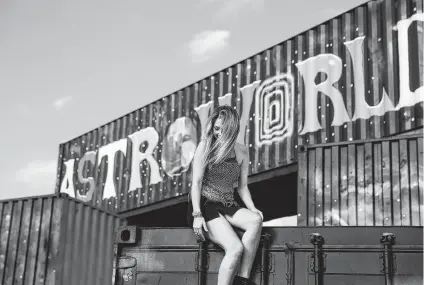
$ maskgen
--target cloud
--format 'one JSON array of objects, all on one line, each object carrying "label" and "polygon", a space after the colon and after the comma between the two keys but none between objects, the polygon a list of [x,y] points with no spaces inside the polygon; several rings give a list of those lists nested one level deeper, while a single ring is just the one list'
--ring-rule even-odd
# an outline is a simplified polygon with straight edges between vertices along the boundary
[{"label": "cloud", "polygon": [[54,192],[55,180],[57,169],[57,160],[36,160],[30,162],[17,171],[15,178],[16,182],[22,183],[23,184],[36,195],[40,191],[45,193],[48,192]]},{"label": "cloud", "polygon": [[200,63],[205,61],[215,56],[224,50],[228,46],[228,42],[230,37],[230,32],[225,30],[216,30],[212,31],[204,31],[200,33],[195,35],[188,44],[189,52],[193,62]]},{"label": "cloud", "polygon": [[61,109],[72,100],[72,97],[70,96],[65,96],[67,97],[62,97],[58,99],[53,102],[53,106],[58,112]]}]

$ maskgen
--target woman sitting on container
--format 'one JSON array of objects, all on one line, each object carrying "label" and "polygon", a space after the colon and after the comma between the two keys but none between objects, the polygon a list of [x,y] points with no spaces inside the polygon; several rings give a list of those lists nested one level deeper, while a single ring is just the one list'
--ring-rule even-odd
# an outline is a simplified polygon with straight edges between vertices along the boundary
[{"label": "woman sitting on container", "polygon": [[[194,231],[199,240],[207,238],[225,250],[225,255],[220,266],[218,277],[218,285],[243,284],[254,284],[249,279],[252,266],[258,247],[260,239],[263,219],[263,214],[254,205],[247,184],[249,161],[249,153],[247,147],[236,142],[240,127],[239,116],[236,110],[228,106],[220,106],[215,109],[208,120],[203,137],[196,150],[193,160],[193,179],[191,193],[191,205],[193,211],[190,216]],[[234,184],[238,181],[238,193],[247,208],[241,207],[234,198]],[[235,232],[233,226],[245,230],[241,240]]]}]

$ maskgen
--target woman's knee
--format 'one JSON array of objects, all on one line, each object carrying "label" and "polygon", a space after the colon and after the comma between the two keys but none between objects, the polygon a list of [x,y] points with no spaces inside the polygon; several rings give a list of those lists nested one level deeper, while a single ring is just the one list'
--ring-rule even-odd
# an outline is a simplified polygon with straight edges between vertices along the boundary
[{"label": "woman's knee", "polygon": [[255,213],[254,213],[250,219],[250,223],[249,224],[253,227],[260,229],[262,228],[263,222],[263,221],[260,215]]},{"label": "woman's knee", "polygon": [[243,254],[243,249],[244,249],[243,245],[241,241],[236,241],[238,242],[234,242],[225,249],[225,254],[237,260],[240,259]]}]

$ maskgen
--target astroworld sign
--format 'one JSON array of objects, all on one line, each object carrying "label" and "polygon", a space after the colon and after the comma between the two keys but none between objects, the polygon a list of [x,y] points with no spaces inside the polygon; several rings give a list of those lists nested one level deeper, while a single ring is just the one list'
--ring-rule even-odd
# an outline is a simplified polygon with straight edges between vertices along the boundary
[{"label": "astroworld sign", "polygon": [[[409,39],[408,30],[413,22],[424,22],[424,13],[416,13],[411,17],[400,21],[396,24],[398,47],[399,100],[395,103],[384,88],[382,88],[380,103],[373,105],[368,104],[366,99],[365,64],[365,49],[366,35],[342,43],[351,63],[353,76],[354,111],[351,117],[348,113],[341,90],[334,86],[342,78],[343,60],[333,53],[323,53],[305,59],[294,64],[303,84],[303,92],[295,94],[295,85],[294,74],[280,73],[263,80],[257,80],[239,88],[242,103],[240,107],[240,130],[237,141],[242,144],[246,144],[246,135],[253,110],[254,143],[255,147],[275,143],[290,138],[316,132],[324,129],[319,120],[317,103],[320,96],[327,97],[334,110],[331,125],[332,127],[359,120],[366,120],[374,116],[383,116],[388,112],[397,111],[403,108],[413,106],[424,101],[424,85],[412,90],[410,86],[411,60],[409,53]],[[131,161],[131,173],[125,178],[129,180],[128,193],[144,187],[140,170],[142,163],[149,165],[149,184],[161,183],[165,177],[173,177],[181,175],[189,169],[198,141],[198,134],[196,124],[190,117],[182,116],[171,122],[167,128],[167,133],[163,140],[159,141],[158,130],[150,126],[132,133],[125,138],[102,146],[94,151],[87,151],[79,158],[73,158],[63,162],[64,171],[61,176],[60,191],[84,201],[91,200],[95,190],[95,178],[86,176],[83,170],[86,164],[99,165],[106,156],[107,162],[106,180],[103,189],[103,200],[118,196],[114,181],[114,169],[116,154],[120,153]],[[231,105],[233,93],[229,93],[217,98],[217,104],[212,100],[193,108],[197,115],[202,131],[207,119],[215,105]],[[302,95],[303,113],[298,131],[294,133],[296,121],[297,107],[293,102]],[[74,179],[88,190],[83,194],[75,186]],[[326,79],[321,82],[315,82],[319,74],[324,74]],[[158,147],[161,154],[159,160],[153,153]],[[422,72],[423,67],[419,66],[417,72]]]}]

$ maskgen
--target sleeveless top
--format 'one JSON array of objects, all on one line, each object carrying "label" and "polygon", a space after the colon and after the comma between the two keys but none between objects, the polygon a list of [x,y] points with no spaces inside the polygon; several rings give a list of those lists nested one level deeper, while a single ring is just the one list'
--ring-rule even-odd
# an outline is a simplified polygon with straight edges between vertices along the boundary
[{"label": "sleeveless top", "polygon": [[208,200],[214,202],[220,202],[227,206],[235,205],[239,206],[234,197],[234,183],[238,180],[240,173],[240,166],[237,161],[236,156],[232,157],[229,157],[222,162],[218,164],[211,165],[210,167],[206,167],[203,178],[202,185],[202,196]]}]

